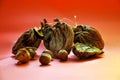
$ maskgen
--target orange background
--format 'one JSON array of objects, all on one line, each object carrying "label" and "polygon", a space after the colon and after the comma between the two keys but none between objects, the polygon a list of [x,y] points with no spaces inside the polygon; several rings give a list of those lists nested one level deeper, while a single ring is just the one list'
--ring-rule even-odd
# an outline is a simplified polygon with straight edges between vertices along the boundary
[{"label": "orange background", "polygon": [[[43,80],[69,80],[89,80],[120,80],[120,68],[119,70],[120,64],[120,49],[119,51],[120,43],[120,36],[119,38],[120,30],[120,0],[0,0],[0,53],[0,80],[9,80],[11,77],[11,80],[34,80],[32,79],[38,80],[42,79]],[[47,18],[47,20],[51,23],[54,18],[68,18],[72,20],[74,23],[74,19],[73,16],[77,16],[76,20],[78,24],[83,24],[92,26],[98,30],[101,34],[105,42],[105,46],[104,50],[105,52],[105,56],[104,58],[81,61],[79,61],[72,53],[70,56],[68,61],[64,63],[57,61],[59,60],[55,60],[48,66],[42,67],[38,61],[38,57],[35,61],[33,61],[28,64],[21,66],[16,66],[15,64],[17,61],[10,57],[12,56],[11,49],[14,43],[21,34],[25,31],[35,26],[39,27],[40,26],[40,22],[43,18]],[[38,50],[38,56],[44,50],[43,46],[42,44]],[[72,25],[74,24],[68,21],[66,21]]]}]

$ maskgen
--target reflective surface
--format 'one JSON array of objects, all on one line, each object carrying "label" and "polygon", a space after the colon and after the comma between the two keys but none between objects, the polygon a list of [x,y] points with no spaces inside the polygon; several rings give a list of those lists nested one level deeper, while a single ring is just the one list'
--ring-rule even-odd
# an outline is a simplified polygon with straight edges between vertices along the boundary
[{"label": "reflective surface", "polygon": [[[65,0],[56,1],[58,0],[51,0],[51,4],[49,0],[40,1],[24,0],[17,1],[15,0],[1,0],[0,3],[0,37],[1,35],[0,42],[0,80],[10,80],[8,79],[15,80],[34,80],[32,79],[39,80],[67,80],[99,80],[120,80],[120,48],[119,50],[120,44],[120,36],[119,38],[120,30],[120,1],[118,0],[111,0],[107,1],[101,0],[100,1],[92,0],[76,1],[78,0],[71,1]],[[40,26],[40,22],[43,18],[47,18],[50,23],[52,23],[52,20],[57,17],[58,18],[62,19],[63,18],[67,18],[72,19],[73,23],[67,20],[63,20],[66,22],[70,24],[70,25],[74,25],[74,20],[73,16],[77,16],[76,20],[78,24],[83,24],[90,25],[97,29],[101,34],[105,43],[104,54],[103,58],[98,58],[86,60],[79,60],[74,56],[72,52],[69,56],[69,60],[66,62],[60,62],[60,61],[55,59],[55,60],[50,63],[50,65],[46,66],[41,66],[38,59],[42,51],[45,50],[45,49],[42,43],[37,51],[37,55],[34,60],[33,60],[26,64],[22,65],[16,65],[17,61],[15,60],[13,55],[11,52],[12,47],[14,43],[21,34],[25,31],[35,26],[39,27]]]}]

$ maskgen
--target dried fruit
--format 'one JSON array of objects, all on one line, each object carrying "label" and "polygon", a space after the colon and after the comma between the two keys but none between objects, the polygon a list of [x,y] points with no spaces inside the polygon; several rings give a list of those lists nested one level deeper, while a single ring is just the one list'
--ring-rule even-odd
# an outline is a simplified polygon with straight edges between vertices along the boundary
[{"label": "dried fruit", "polygon": [[103,53],[102,49],[104,48],[104,43],[102,38],[100,34],[95,28],[87,26],[82,25],[78,25],[77,27],[73,29],[74,31],[74,41],[75,45],[73,47],[73,52],[78,58],[82,59],[86,59],[90,57],[94,57]]},{"label": "dried fruit", "polygon": [[87,26],[82,25],[78,25],[75,29],[74,27],[74,43],[79,42],[79,43],[83,43],[94,46],[100,49],[103,49],[104,47],[104,42],[100,34],[95,28]]},{"label": "dried fruit", "polygon": [[52,58],[52,52],[50,51],[43,51],[39,59],[39,62],[43,65],[47,65],[51,62]]},{"label": "dried fruit", "polygon": [[53,20],[57,23],[56,24],[52,26],[52,25],[47,24],[47,22],[45,18],[43,22],[41,22],[42,28],[41,28],[43,32],[44,37],[43,41],[44,39],[44,45],[48,50],[52,51],[55,57],[58,58],[58,52],[62,49],[67,51],[68,53],[68,55],[71,50],[73,44],[74,38],[74,33],[71,27],[64,23],[62,23],[58,20],[60,19],[57,19]]},{"label": "dried fruit", "polygon": [[23,33],[18,39],[14,45],[12,49],[12,53],[16,55],[15,57],[19,62],[20,64],[28,62],[31,58],[32,60],[36,54],[36,52],[35,52],[39,46],[41,42],[41,40],[43,36],[41,32],[38,28],[34,27],[36,28],[33,28]]},{"label": "dried fruit", "polygon": [[12,49],[12,53],[16,55],[18,50],[21,48],[28,47],[35,47],[37,49],[39,47],[41,40],[41,38],[44,36],[39,32],[41,31],[37,28],[33,28],[23,33],[18,39],[14,45]]},{"label": "dried fruit", "polygon": [[95,57],[103,53],[103,51],[98,48],[94,46],[90,46],[86,44],[80,43],[75,43],[75,45],[73,47],[73,53],[80,59],[86,59],[91,57]]},{"label": "dried fruit", "polygon": [[29,51],[31,58],[29,59],[33,59],[36,54],[36,52],[37,48],[35,47],[24,47]]},{"label": "dried fruit", "polygon": [[[43,51],[39,59],[39,62],[43,65],[48,65],[51,61],[53,58],[57,58],[61,60],[61,61],[65,61],[68,60],[68,56],[72,48],[73,53],[80,59],[86,59],[92,57],[94,57],[103,53],[102,49],[104,48],[104,43],[102,38],[100,34],[95,28],[83,25],[77,25],[77,22],[76,25],[77,27],[72,29],[69,25],[63,22],[62,22],[58,19],[54,19],[55,24],[53,25],[48,24],[46,19],[44,19],[42,23],[41,21],[41,29],[39,29],[35,27],[23,33],[18,39],[12,48],[12,53],[17,56],[15,57],[19,62],[20,64],[25,63],[32,59],[34,59],[35,54],[36,56],[36,51],[38,48],[41,42],[42,39],[44,44],[44,45],[47,50],[48,51]],[[74,42],[74,47],[73,45]],[[76,19],[76,16],[75,17]]]},{"label": "dried fruit", "polygon": [[58,53],[58,58],[62,61],[66,61],[68,58],[68,52],[65,50],[60,50]]},{"label": "dried fruit", "polygon": [[36,53],[35,50],[37,50],[33,47],[24,47],[26,48],[21,48],[18,50],[16,55],[15,58],[16,59],[20,62],[17,62],[20,64],[28,62],[30,59],[33,59]]}]

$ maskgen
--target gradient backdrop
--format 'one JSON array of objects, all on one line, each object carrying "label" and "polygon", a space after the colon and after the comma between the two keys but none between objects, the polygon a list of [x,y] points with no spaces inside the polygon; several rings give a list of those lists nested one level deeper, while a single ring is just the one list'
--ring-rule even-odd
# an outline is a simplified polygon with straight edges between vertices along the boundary
[{"label": "gradient backdrop", "polygon": [[[0,0],[0,53],[0,80],[9,80],[11,77],[11,80],[34,80],[32,79],[39,80],[91,80],[120,80],[120,47],[120,0]],[[73,21],[73,23],[69,21],[65,20],[65,22],[70,23],[68,24],[74,25],[75,19],[74,21],[74,16],[78,16],[76,20],[78,24],[83,24],[92,26],[98,30],[101,34],[105,42],[105,49],[104,47],[105,54],[104,58],[90,60],[82,61],[78,61],[75,56],[71,54],[70,58],[71,59],[64,63],[61,63],[57,60],[53,61],[50,66],[46,66],[41,68],[40,64],[38,61],[38,59],[27,64],[22,66],[16,66],[15,63],[18,62],[11,58],[12,54],[11,49],[14,43],[21,34],[25,31],[35,26],[39,27],[40,25],[40,20],[41,22],[43,18],[47,18],[48,22],[52,23],[54,18],[68,18]],[[41,45],[38,51],[38,56],[43,50],[41,49],[44,49],[43,45]]]}]

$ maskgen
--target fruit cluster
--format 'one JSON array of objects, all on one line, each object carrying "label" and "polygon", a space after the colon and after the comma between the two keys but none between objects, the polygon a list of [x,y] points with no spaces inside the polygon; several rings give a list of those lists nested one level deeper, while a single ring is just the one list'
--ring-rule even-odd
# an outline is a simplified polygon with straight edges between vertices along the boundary
[{"label": "fruit cluster", "polygon": [[45,18],[42,23],[41,21],[41,27],[40,29],[36,27],[33,28],[23,33],[18,39],[14,45],[12,49],[12,52],[15,56],[15,60],[16,58],[19,62],[18,63],[22,64],[27,62],[32,59],[33,59],[36,54],[36,50],[37,50],[41,42],[42,39],[45,47],[47,50],[42,52],[40,56],[39,60],[42,65],[46,65],[50,63],[50,61],[54,58],[60,59],[62,61],[67,61],[69,55],[71,50],[72,50],[75,55],[80,59],[87,59],[91,57],[94,57],[103,53],[102,48],[103,50],[104,44],[103,40],[99,32],[94,28],[88,26],[82,25],[78,25],[75,27],[73,27],[63,22],[62,22],[58,19],[54,19],[55,24],[54,25],[50,25],[47,21]]}]

